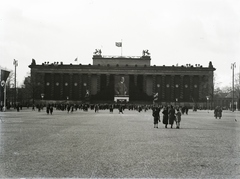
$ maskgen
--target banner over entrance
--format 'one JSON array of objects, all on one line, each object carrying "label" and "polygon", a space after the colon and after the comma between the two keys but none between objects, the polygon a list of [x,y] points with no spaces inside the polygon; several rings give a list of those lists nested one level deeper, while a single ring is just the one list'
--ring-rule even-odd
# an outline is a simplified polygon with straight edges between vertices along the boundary
[{"label": "banner over entrance", "polygon": [[119,76],[115,76],[115,82],[114,91],[115,89],[114,101],[121,101],[121,100],[125,101],[129,101],[129,76],[125,75],[119,75],[121,76],[117,75]]}]

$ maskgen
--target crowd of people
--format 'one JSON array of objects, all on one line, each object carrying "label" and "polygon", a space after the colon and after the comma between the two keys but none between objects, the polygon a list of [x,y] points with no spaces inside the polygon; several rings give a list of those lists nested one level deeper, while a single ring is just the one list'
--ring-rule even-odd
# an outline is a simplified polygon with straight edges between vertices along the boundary
[{"label": "crowd of people", "polygon": [[83,111],[94,110],[96,113],[100,111],[98,110],[109,110],[110,113],[113,113],[114,109],[120,111],[118,112],[123,114],[123,111],[127,109],[130,110],[134,110],[140,112],[144,110],[145,111],[152,109],[152,105],[144,105],[126,104],[116,104],[118,103],[110,104],[87,104],[89,103],[75,104],[60,103],[56,104],[49,104],[45,105],[41,104],[34,105],[32,106],[32,110],[34,111],[36,110],[40,112],[40,111],[44,110],[45,107],[48,114],[52,113],[54,107],[56,110],[67,111],[67,113],[73,112],[78,110]]},{"label": "crowd of people", "polygon": [[[42,104],[32,105],[32,109],[33,111],[37,110],[39,112],[45,109],[47,114],[53,114],[53,109],[57,110],[66,111],[68,112],[66,113],[71,113],[75,111],[80,110],[87,112],[89,110],[94,110],[96,114],[100,110],[109,110],[110,113],[114,113],[112,112],[117,109],[119,114],[124,114],[124,110],[128,109],[129,110],[134,110],[140,113],[142,111],[152,110],[152,114],[154,121],[154,128],[158,128],[158,123],[161,122],[160,113],[162,117],[162,122],[165,126],[167,129],[169,124],[172,129],[175,121],[176,125],[176,128],[179,129],[180,127],[181,120],[181,116],[184,114],[188,115],[189,108],[186,106],[179,106],[175,107],[171,105],[166,106],[154,105],[147,105],[125,104],[121,104],[117,103],[109,104],[90,104],[86,103],[78,104],[60,103],[55,104],[48,104],[46,105]],[[222,115],[222,108],[218,106],[217,106],[214,111],[214,116],[217,120],[217,118],[221,119]],[[18,104],[16,108],[18,112],[22,110],[22,106]],[[193,112],[197,110],[193,108]]]},{"label": "crowd of people", "polygon": [[152,111],[153,111],[152,115],[154,119],[154,128],[158,128],[158,123],[161,122],[160,115],[160,111],[162,111],[162,116],[163,114],[162,121],[162,122],[165,126],[166,129],[168,125],[169,124],[172,129],[173,127],[174,122],[176,122],[176,128],[178,129],[180,128],[181,116],[183,114],[186,112],[187,115],[188,113],[188,108],[186,107],[180,107],[175,108],[171,105],[169,106],[160,106],[162,107],[157,106],[153,107]]}]

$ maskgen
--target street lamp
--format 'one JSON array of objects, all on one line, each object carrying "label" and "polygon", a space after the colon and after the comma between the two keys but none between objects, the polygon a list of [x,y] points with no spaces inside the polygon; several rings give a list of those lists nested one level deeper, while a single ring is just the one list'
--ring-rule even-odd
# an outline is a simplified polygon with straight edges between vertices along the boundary
[{"label": "street lamp", "polygon": [[16,95],[17,97],[16,93],[17,95],[16,84],[16,68],[18,65],[18,61],[14,59],[13,64],[15,67],[15,83],[14,81],[15,85],[14,83],[15,87],[14,100],[15,106],[16,104]]},{"label": "street lamp", "polygon": [[41,93],[41,97],[43,101],[44,95],[44,93]]},{"label": "street lamp", "polygon": [[43,103],[44,93],[41,93],[41,98]]},{"label": "street lamp", "polygon": [[6,110],[6,82],[3,80],[1,83],[2,88],[3,86],[4,92],[4,99],[3,112],[7,111]]},{"label": "street lamp", "polygon": [[209,96],[206,96],[207,100],[207,104],[208,114],[209,112],[209,107],[208,109],[209,100]]},{"label": "street lamp", "polygon": [[236,66],[236,62],[235,62],[231,64],[232,74],[232,112],[234,112],[234,69]]},{"label": "street lamp", "polygon": [[87,88],[87,83],[83,83],[84,88],[85,92],[85,97],[86,99],[89,95],[89,92]]}]

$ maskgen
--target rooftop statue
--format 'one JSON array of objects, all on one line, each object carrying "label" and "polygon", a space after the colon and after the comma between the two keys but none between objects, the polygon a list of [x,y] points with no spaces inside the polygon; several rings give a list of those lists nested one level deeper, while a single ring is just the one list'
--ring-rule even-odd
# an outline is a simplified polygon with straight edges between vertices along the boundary
[{"label": "rooftop statue", "polygon": [[101,55],[102,51],[101,53],[101,49],[95,49],[94,55]]},{"label": "rooftop statue", "polygon": [[32,61],[31,65],[36,65],[36,63],[35,59],[32,59]]},{"label": "rooftop statue", "polygon": [[142,54],[144,55],[142,56],[150,56],[150,54],[148,50],[143,50]]}]

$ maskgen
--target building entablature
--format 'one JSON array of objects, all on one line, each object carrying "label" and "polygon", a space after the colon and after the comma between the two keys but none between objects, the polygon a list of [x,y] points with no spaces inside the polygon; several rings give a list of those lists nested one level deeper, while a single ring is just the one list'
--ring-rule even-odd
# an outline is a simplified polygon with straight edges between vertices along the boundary
[{"label": "building entablature", "polygon": [[119,74],[117,73],[123,74],[121,73],[130,74],[143,74],[143,70],[145,75],[168,75],[166,74],[173,75],[201,75],[204,73],[212,73],[215,69],[216,68],[200,67],[193,67],[189,68],[182,66],[152,66],[148,67],[136,66],[115,66],[87,65],[60,65],[56,66],[52,65],[33,65],[35,66],[30,65],[29,67],[31,68],[33,72],[36,71],[39,73],[84,73],[95,74],[93,73],[102,74]]}]

